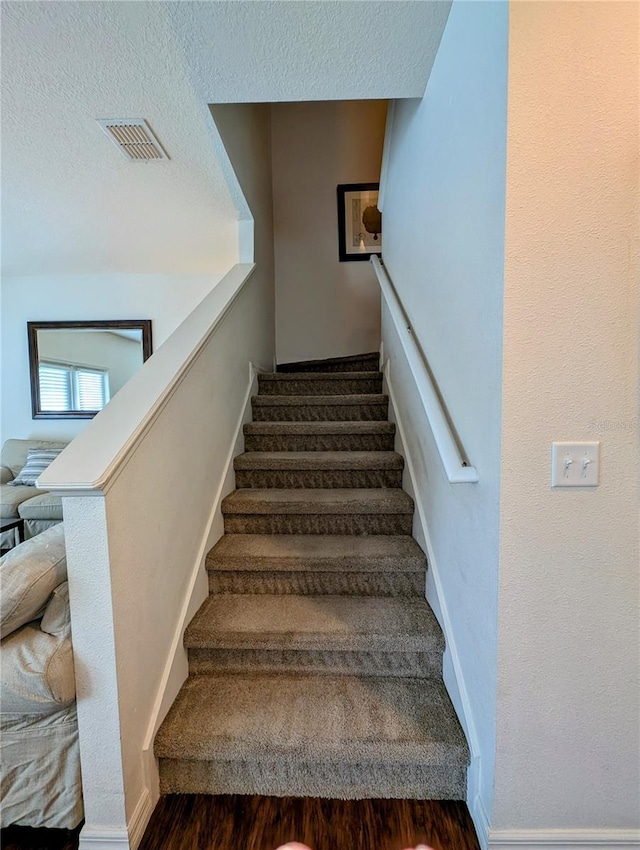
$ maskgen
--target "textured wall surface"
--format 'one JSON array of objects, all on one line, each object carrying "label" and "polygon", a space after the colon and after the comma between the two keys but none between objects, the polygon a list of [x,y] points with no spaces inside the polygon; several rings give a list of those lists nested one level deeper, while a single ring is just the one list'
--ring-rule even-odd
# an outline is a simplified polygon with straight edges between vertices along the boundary
[{"label": "textured wall surface", "polygon": [[375,0],[285,0],[226,0],[222,2],[171,2],[163,4],[177,39],[183,48],[186,63],[194,85],[207,102],[252,102],[409,97],[419,96],[423,93],[450,7],[450,0],[422,2]]},{"label": "textured wall surface", "polygon": [[71,439],[86,427],[88,420],[32,420],[31,413],[27,332],[26,321],[37,321],[142,318],[153,318],[153,346],[155,351],[220,279],[220,275],[124,275],[73,275],[65,276],[45,275],[26,278],[6,277],[2,279],[0,328],[2,375],[0,403],[0,439],[4,440],[11,437],[53,439]]},{"label": "textured wall surface", "polygon": [[[2,197],[3,273],[10,275],[126,273],[224,273],[237,259],[236,214],[214,151],[214,130],[206,103],[198,100],[185,73],[183,58],[167,24],[162,3],[54,2],[2,3]],[[95,122],[99,118],[147,118],[171,157],[170,161],[132,163],[125,159]]]},{"label": "textured wall surface", "polygon": [[[638,634],[638,219],[639,9],[636,3],[517,3],[511,3],[503,409],[502,510],[496,782],[493,826],[499,829],[629,829],[640,825]],[[592,489],[550,489],[550,453],[552,440],[601,440],[600,485]]]},{"label": "textured wall surface", "polygon": [[[215,152],[215,134],[207,103],[412,96],[422,93],[449,8],[448,0],[441,2],[214,2],[20,2],[2,2],[3,272],[12,275],[48,273],[197,273],[226,271],[237,259],[236,212]],[[147,118],[172,160],[136,165],[123,157],[94,121],[98,118]]]},{"label": "textured wall surface", "polygon": [[379,182],[386,113],[386,101],[296,103],[272,105],[272,135],[276,264],[277,356],[280,362],[349,355],[378,350],[380,339],[380,294],[373,270],[368,262],[339,262],[336,186],[342,183]]},{"label": "textured wall surface", "polygon": [[[384,261],[426,355],[465,449],[480,476],[479,484],[449,485],[392,322],[383,316],[384,354],[391,362],[391,380],[415,469],[415,485],[424,508],[437,569],[469,699],[468,710],[481,760],[480,791],[486,810],[491,808],[495,724],[500,448],[500,406],[506,141],[507,4],[454,2],[424,99],[396,103],[383,212],[385,219]],[[427,593],[437,608],[431,576]],[[450,675],[446,683],[455,687]]]}]

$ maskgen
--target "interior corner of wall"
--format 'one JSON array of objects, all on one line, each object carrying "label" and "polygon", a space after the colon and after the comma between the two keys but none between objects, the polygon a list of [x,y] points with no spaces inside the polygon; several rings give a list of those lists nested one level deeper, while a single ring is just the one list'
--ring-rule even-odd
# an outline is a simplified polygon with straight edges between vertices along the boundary
[{"label": "interior corner of wall", "polygon": [[254,241],[255,225],[254,220],[251,218],[238,221],[238,233],[239,263],[253,263],[255,258],[255,239]]},{"label": "interior corner of wall", "polygon": [[146,829],[160,796],[159,791],[159,787],[156,782],[155,787],[144,786],[131,817],[127,823],[127,829],[128,847],[132,850],[137,850],[142,841]]},{"label": "interior corner of wall", "polygon": [[476,831],[476,833],[481,850],[488,850],[490,833],[490,823],[489,816],[482,797],[479,792],[471,799],[470,812]]}]

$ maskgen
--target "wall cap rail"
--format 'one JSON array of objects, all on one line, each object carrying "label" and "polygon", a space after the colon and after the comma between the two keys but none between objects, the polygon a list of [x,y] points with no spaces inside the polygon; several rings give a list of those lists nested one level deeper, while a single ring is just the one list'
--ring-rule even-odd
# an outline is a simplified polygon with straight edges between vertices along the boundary
[{"label": "wall cap rail", "polygon": [[408,362],[447,477],[451,484],[478,482],[479,478],[476,468],[467,460],[457,438],[432,375],[430,368],[414,334],[413,329],[392,282],[379,258],[374,255],[371,259],[382,293],[397,331]]},{"label": "wall cap rail", "polygon": [[253,273],[256,264],[246,263],[233,266],[141,368],[39,477],[35,486],[63,496],[100,496],[107,492],[183,379]]}]

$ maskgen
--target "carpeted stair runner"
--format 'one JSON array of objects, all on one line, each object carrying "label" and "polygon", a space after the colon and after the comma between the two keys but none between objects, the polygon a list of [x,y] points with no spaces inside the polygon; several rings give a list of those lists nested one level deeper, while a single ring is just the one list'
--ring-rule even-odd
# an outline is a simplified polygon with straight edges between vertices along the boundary
[{"label": "carpeted stair runner", "polygon": [[236,535],[224,535],[207,557],[210,593],[259,593],[376,596],[424,597],[426,560],[422,551],[410,536],[284,535]]},{"label": "carpeted stair runner", "polygon": [[393,451],[395,438],[395,425],[389,422],[377,421],[284,421],[280,422],[260,421],[248,423],[244,426],[245,448],[247,452],[279,452],[283,451],[300,452],[316,451],[327,452],[354,451]]},{"label": "carpeted stair runner", "polygon": [[280,366],[278,373],[259,376],[259,395],[253,399],[254,421],[245,426],[245,453],[234,459],[237,489],[222,501],[225,534],[207,556],[210,594],[183,636],[191,673],[156,736],[162,793],[230,793],[365,798],[465,799],[468,747],[442,682],[443,634],[424,597],[426,558],[411,536],[414,504],[401,488],[403,460],[393,449],[395,426],[390,422],[376,354]]}]

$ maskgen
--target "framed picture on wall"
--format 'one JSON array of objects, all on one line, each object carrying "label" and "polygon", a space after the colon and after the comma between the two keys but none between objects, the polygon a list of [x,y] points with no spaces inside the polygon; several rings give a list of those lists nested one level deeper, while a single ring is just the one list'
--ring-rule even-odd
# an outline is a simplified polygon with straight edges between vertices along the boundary
[{"label": "framed picture on wall", "polygon": [[379,183],[368,183],[366,184],[342,184],[337,186],[339,245],[339,262],[369,260],[372,254],[382,254],[382,216],[377,206]]}]

